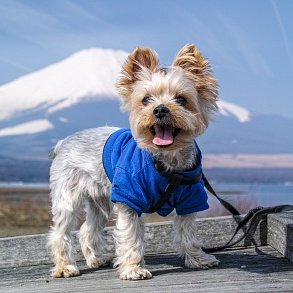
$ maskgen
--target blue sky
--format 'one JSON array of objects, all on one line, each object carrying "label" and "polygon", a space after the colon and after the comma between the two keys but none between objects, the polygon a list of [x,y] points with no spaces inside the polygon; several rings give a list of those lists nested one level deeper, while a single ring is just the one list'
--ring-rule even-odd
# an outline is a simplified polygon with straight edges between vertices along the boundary
[{"label": "blue sky", "polygon": [[66,0],[0,0],[0,85],[4,83],[58,61],[77,51],[92,47],[120,49],[131,51],[137,46],[150,46],[159,53],[161,64],[165,66],[170,63],[178,50],[186,43],[195,43],[205,56],[209,58],[219,81],[221,98],[243,106],[256,113],[275,113],[293,118],[293,1],[289,0],[189,0],[172,1],[164,0],[132,1]]}]

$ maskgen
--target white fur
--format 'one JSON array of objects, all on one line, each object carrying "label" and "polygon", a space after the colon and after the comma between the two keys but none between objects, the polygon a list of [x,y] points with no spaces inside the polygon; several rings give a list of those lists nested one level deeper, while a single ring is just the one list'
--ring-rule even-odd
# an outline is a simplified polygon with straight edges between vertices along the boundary
[{"label": "white fur", "polygon": [[196,218],[196,212],[188,215],[182,216],[176,216],[174,220],[174,246],[180,255],[185,258],[185,266],[189,268],[199,268],[203,269],[211,267],[219,264],[219,261],[212,255],[207,254],[201,250],[202,242],[197,239],[197,224],[195,220]]},{"label": "white fur", "polygon": [[[73,258],[72,251],[72,241],[70,232],[76,228],[76,224],[84,208],[86,215],[86,220],[80,228],[79,237],[82,251],[89,267],[97,267],[107,265],[111,260],[103,257],[103,230],[112,209],[112,205],[108,198],[111,186],[103,168],[102,159],[102,152],[104,144],[109,135],[118,128],[104,127],[95,129],[85,130],[67,138],[59,144],[51,169],[50,183],[52,202],[53,225],[50,232],[48,244],[51,250],[55,266],[52,272],[53,277],[68,277],[78,275],[79,271]],[[144,226],[137,214],[130,208],[122,204],[116,204],[114,210],[117,220],[114,236],[116,247],[116,256],[114,266],[118,268],[119,278],[133,280],[151,278],[151,273],[144,268]],[[205,254],[201,249],[201,243],[197,240],[196,231],[195,213],[187,216],[176,216],[174,222],[174,244],[180,255],[185,257],[185,266],[192,268],[207,268],[218,264],[217,260],[212,256]]]}]

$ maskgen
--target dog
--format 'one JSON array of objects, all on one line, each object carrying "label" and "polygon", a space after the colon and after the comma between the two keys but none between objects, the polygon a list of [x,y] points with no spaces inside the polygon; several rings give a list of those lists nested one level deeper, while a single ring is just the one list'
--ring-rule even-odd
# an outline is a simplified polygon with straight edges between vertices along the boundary
[{"label": "dog", "polygon": [[[193,174],[201,171],[201,155],[194,139],[203,133],[217,110],[218,86],[209,63],[192,43],[180,49],[170,68],[160,68],[157,53],[150,48],[136,48],[128,57],[124,64],[116,85],[122,100],[122,108],[129,112],[130,130],[111,127],[103,127],[81,131],[58,142],[51,152],[52,164],[50,171],[50,187],[51,191],[53,223],[49,233],[48,244],[52,254],[55,266],[52,270],[52,277],[72,277],[80,274],[72,254],[72,242],[70,232],[75,228],[81,213],[85,210],[85,220],[81,227],[78,235],[82,251],[88,267],[92,268],[108,265],[112,260],[103,256],[104,252],[103,230],[112,211],[116,218],[116,226],[113,233],[115,244],[115,253],[114,266],[118,271],[119,278],[123,280],[135,280],[152,278],[151,273],[144,267],[144,226],[140,216],[151,208],[152,204],[156,203],[168,182],[167,177],[161,174],[154,166],[154,162],[159,162],[165,173],[184,173]],[[207,198],[201,179],[195,184],[199,195],[194,193],[193,184],[178,187],[176,192],[156,211],[164,216],[175,209],[177,213],[174,217],[174,247],[185,260],[185,266],[189,268],[208,268],[218,265],[219,261],[213,256],[203,252],[201,242],[196,235],[196,212],[208,208]]]}]

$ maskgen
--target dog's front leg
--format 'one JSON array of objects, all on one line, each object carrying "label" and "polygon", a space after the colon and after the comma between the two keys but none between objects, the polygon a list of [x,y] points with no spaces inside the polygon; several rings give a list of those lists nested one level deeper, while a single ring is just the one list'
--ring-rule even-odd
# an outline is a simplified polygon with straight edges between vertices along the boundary
[{"label": "dog's front leg", "polygon": [[180,255],[185,258],[185,266],[189,268],[199,268],[203,269],[215,266],[219,264],[219,261],[212,255],[205,253],[202,249],[202,242],[198,240],[197,234],[196,212],[191,214],[182,216],[176,216],[174,220],[174,245],[179,254]]},{"label": "dog's front leg", "polygon": [[114,207],[114,211],[116,215],[116,227],[114,231],[114,236],[116,247],[116,257],[114,267],[118,267],[118,271],[120,279],[127,280],[132,280],[147,279],[152,277],[151,273],[143,267],[144,263],[144,258],[143,260],[145,246],[144,241],[144,226],[139,216],[134,210],[123,204],[117,203]]}]

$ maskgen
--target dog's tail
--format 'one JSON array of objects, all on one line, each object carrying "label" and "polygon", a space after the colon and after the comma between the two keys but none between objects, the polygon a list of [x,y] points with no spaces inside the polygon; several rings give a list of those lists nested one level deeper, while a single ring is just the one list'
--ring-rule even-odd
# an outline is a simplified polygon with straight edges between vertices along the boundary
[{"label": "dog's tail", "polygon": [[58,153],[59,150],[64,140],[59,140],[55,146],[50,150],[48,156],[50,159],[54,159]]}]

